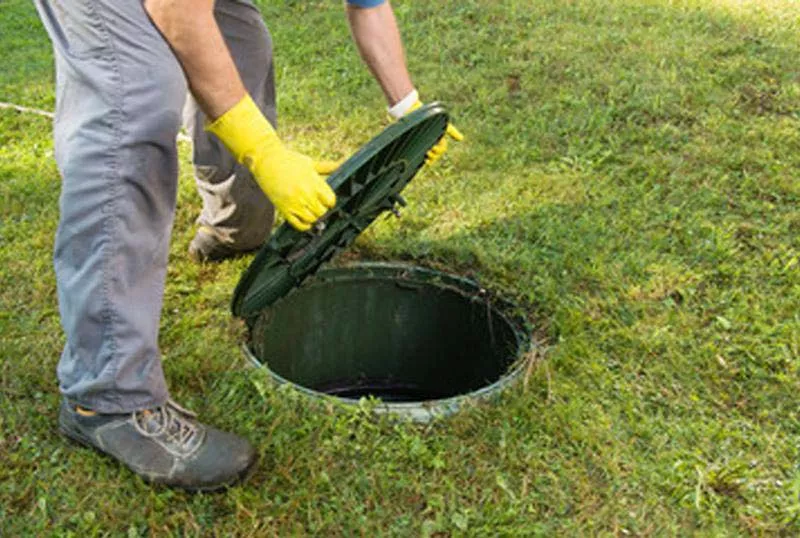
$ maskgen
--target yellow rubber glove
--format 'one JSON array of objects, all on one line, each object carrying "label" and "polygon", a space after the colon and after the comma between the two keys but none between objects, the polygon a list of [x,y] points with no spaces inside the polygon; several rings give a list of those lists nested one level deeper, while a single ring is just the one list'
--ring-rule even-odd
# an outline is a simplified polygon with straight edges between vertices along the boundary
[{"label": "yellow rubber glove", "polygon": [[345,159],[334,160],[336,161],[328,160],[324,160],[316,161],[314,164],[315,169],[318,174],[325,176],[329,176],[339,168],[345,161]]},{"label": "yellow rubber glove", "polygon": [[231,152],[237,160],[249,169],[260,187],[276,208],[293,227],[302,231],[308,230],[322,216],[335,205],[336,199],[334,192],[315,169],[315,164],[309,157],[292,151],[285,147],[270,124],[247,94],[241,101],[213,122],[206,126],[206,130],[216,135]]},{"label": "yellow rubber glove", "polygon": [[[431,165],[440,159],[448,149],[448,136],[457,141],[464,141],[464,136],[452,123],[448,123],[445,135],[428,152],[426,156],[426,164]],[[389,109],[389,114],[396,119],[397,119],[423,106],[423,103],[419,100],[418,91],[414,90],[399,102]]]}]

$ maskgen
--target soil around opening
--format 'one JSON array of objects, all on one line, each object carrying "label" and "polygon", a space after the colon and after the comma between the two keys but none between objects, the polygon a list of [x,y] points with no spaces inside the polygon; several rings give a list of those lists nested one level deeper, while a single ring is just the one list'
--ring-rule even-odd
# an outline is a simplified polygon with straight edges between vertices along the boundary
[{"label": "soil around opening", "polygon": [[397,411],[392,407],[422,405],[433,414],[441,414],[453,409],[458,398],[485,395],[498,391],[518,377],[520,367],[514,368],[530,346],[527,327],[508,302],[492,298],[473,281],[436,271],[400,264],[359,264],[354,266],[321,271],[315,278],[260,313],[251,323],[249,350],[254,359],[269,370],[276,380],[293,384],[311,395],[327,395],[348,401],[370,396],[381,399],[387,411]]}]

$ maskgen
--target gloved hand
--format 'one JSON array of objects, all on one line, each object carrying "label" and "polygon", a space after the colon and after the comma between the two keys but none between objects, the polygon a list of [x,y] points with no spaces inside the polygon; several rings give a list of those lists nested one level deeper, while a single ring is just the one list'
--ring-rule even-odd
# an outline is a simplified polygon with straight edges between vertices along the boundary
[{"label": "gloved hand", "polygon": [[206,126],[206,130],[216,135],[238,160],[250,170],[259,186],[275,207],[292,226],[302,231],[308,230],[327,210],[335,205],[336,199],[334,192],[316,170],[314,162],[308,157],[290,150],[283,145],[275,131],[250,97],[246,95],[241,101],[213,122]]},{"label": "gloved hand", "polygon": [[[445,135],[433,146],[426,156],[426,164],[431,165],[437,161],[446,151],[448,147],[448,136],[457,141],[463,141],[464,137],[462,133],[449,122]],[[389,113],[394,119],[398,119],[411,112],[421,107],[423,104],[420,100],[417,90],[414,90],[404,98],[393,106],[389,108]]]},{"label": "gloved hand", "polygon": [[345,159],[334,160],[336,161],[329,160],[325,160],[315,161],[314,166],[316,171],[319,175],[326,176],[330,175],[338,169],[345,161]]}]

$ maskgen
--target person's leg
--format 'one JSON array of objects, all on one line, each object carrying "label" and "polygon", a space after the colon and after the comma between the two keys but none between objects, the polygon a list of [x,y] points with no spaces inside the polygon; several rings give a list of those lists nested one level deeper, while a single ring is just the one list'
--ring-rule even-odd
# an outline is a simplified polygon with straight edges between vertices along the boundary
[{"label": "person's leg", "polygon": [[168,398],[157,340],[177,182],[176,138],[187,87],[182,71],[173,54],[144,11],[141,0],[36,0],[36,6],[52,40],[56,60],[57,106],[54,128],[56,160],[63,179],[54,259],[62,323],[67,341],[57,370],[63,396],[58,429],[69,438],[99,450],[119,460],[147,480],[194,490],[213,490],[237,481],[256,461],[256,453],[246,440],[201,424]]},{"label": "person's leg", "polygon": [[[274,218],[274,209],[244,166],[239,165],[219,141],[203,129],[206,117],[191,98],[183,114],[194,145],[193,159],[197,186],[203,202],[203,208],[198,220],[198,231],[190,247],[190,255],[201,260],[223,258],[258,248],[269,235]],[[215,16],[247,90],[271,123],[277,125],[271,37],[258,10],[251,2],[244,0],[218,0],[215,5]]]},{"label": "person's leg", "polygon": [[187,88],[182,69],[167,45],[148,19],[139,0],[40,0],[36,4],[53,43],[56,65],[55,157],[63,179],[54,259],[62,323],[67,341],[58,368],[61,391],[69,402],[104,413],[120,413],[158,406],[168,399],[157,341],[169,243],[177,186],[177,162],[176,139]]}]

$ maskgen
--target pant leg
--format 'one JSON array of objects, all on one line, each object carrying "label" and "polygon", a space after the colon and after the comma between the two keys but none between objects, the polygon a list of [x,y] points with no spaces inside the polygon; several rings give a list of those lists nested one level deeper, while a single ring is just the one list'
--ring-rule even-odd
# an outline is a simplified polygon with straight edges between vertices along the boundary
[{"label": "pant leg", "polygon": [[[197,186],[203,202],[203,208],[197,223],[211,229],[220,241],[241,250],[249,250],[262,244],[269,235],[274,218],[274,209],[255,182],[247,169],[237,163],[216,137],[204,131],[205,116],[191,97],[183,114],[194,146],[193,159]],[[215,4],[215,17],[247,90],[272,125],[277,126],[271,37],[258,9],[248,0],[218,0]]]},{"label": "pant leg", "polygon": [[53,44],[56,66],[55,156],[63,180],[60,201],[60,221],[56,235],[54,260],[62,325],[67,339],[58,369],[61,392],[72,402],[106,413],[126,412],[159,405],[168,398],[157,340],[177,184],[176,140],[187,86],[179,63],[144,11],[141,0],[36,0],[37,8]]}]

